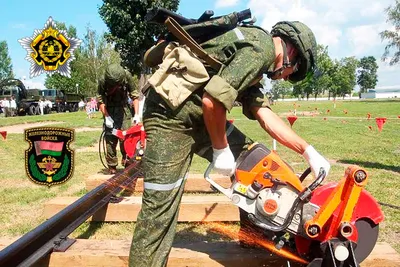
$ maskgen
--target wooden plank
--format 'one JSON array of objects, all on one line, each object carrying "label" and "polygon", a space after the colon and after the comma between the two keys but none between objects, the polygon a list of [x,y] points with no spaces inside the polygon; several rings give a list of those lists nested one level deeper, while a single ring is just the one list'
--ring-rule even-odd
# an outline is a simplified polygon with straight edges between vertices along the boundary
[{"label": "wooden plank", "polygon": [[[204,179],[203,174],[189,174],[188,178],[185,185],[185,192],[200,192],[209,193],[214,192],[209,183]],[[86,189],[89,191],[100,185],[108,179],[112,177],[112,175],[95,174],[88,177],[85,181],[86,185]],[[231,186],[230,178],[226,176],[222,176],[217,174],[212,174],[211,177],[213,179],[222,186],[227,188]],[[134,189],[135,192],[143,192],[143,178],[138,179]]]},{"label": "wooden plank", "polygon": [[[232,204],[226,196],[220,196],[210,195],[206,196],[202,195],[191,195],[182,197],[178,221],[183,222],[216,221],[239,221],[239,215],[238,208]],[[141,197],[126,197],[120,202],[115,204],[111,203],[106,207],[102,209],[92,216],[92,221],[136,221],[138,213],[141,207]],[[78,199],[77,197],[59,197],[51,200],[45,204],[44,211],[45,218],[49,218]]]},{"label": "wooden plank", "polygon": [[391,247],[388,243],[384,242],[378,242],[371,253],[368,258],[361,263],[361,267],[399,267],[400,265],[400,256],[396,251],[395,249]]},{"label": "wooden plank", "polygon": [[[187,242],[175,243],[169,257],[168,267],[194,267],[207,266],[214,267],[233,267],[246,266],[259,267],[257,266],[272,267],[287,266],[285,261],[279,259],[274,255],[265,250],[259,249],[246,249],[242,248],[235,242],[195,242],[185,241]],[[39,266],[47,266],[51,267],[60,266],[90,266],[124,267],[128,266],[128,259],[131,240],[97,240],[79,239],[65,252],[53,252],[49,258],[44,260]],[[361,267],[396,267],[400,266],[400,256],[388,243],[382,242],[378,242],[370,255],[361,265]],[[0,239],[0,250],[12,242]],[[297,265],[291,264],[292,267]]]}]

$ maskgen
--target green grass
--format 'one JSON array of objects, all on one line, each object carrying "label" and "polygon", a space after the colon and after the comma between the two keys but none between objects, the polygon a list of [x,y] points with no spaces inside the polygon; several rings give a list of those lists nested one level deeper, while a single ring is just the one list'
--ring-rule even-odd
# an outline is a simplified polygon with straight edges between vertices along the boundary
[{"label": "green grass", "polygon": [[[400,206],[400,137],[400,101],[336,101],[336,109],[332,101],[311,101],[279,102],[271,108],[287,122],[286,117],[293,112],[295,102],[298,119],[293,126],[294,130],[311,144],[323,155],[333,163],[329,177],[329,181],[337,181],[343,176],[347,164],[356,164],[366,169],[369,175],[369,179],[366,189],[379,201]],[[24,152],[28,145],[21,134],[9,134],[6,141],[0,140],[0,200],[2,204],[0,236],[16,236],[25,233],[44,221],[42,214],[44,203],[55,196],[81,196],[85,194],[84,185],[85,178],[103,168],[96,152],[84,152],[76,154],[75,170],[73,178],[65,184],[49,188],[35,185],[26,178],[24,167]],[[84,111],[75,113],[54,114],[42,116],[29,116],[14,118],[0,118],[0,129],[5,126],[28,122],[51,121],[63,122],[58,126],[75,128],[84,127],[101,127],[102,121],[99,115],[94,119],[87,119]],[[109,238],[131,239],[134,223],[85,223],[73,233],[73,237],[102,239]],[[380,226],[381,231],[379,240],[388,242],[400,253],[400,211],[392,208],[382,207],[386,219]],[[259,127],[257,122],[246,119],[241,113],[241,108],[234,108],[228,117],[235,119],[234,125],[254,140],[272,147],[272,139]],[[278,144],[277,150],[280,156],[292,165],[296,172],[303,172],[308,166],[302,156]],[[97,143],[101,130],[91,132],[76,132],[73,146],[75,149],[91,146]],[[193,228],[193,224],[179,224],[178,238],[184,238],[188,232],[195,232],[194,237],[207,235],[207,231],[199,225]],[[195,156],[190,172],[203,174],[208,162]],[[374,117],[384,117],[388,118],[382,132],[378,131]],[[371,119],[367,121],[367,113],[371,113]],[[314,117],[309,115],[310,111],[316,113]]]}]

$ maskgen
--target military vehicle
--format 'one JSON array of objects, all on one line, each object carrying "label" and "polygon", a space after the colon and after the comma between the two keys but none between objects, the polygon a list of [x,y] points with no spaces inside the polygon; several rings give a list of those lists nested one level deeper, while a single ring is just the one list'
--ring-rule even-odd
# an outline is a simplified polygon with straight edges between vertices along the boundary
[{"label": "military vehicle", "polygon": [[83,95],[74,93],[66,92],[65,90],[53,89],[45,89],[40,91],[40,94],[43,98],[52,102],[52,110],[59,112],[74,112],[78,110],[78,104],[83,97]]},{"label": "military vehicle", "polygon": [[39,104],[40,94],[40,89],[31,89],[27,90],[21,80],[11,78],[9,79],[5,79],[0,82],[0,100],[6,98],[9,100],[14,95],[17,105],[17,111],[18,115],[23,115],[27,114],[31,115],[40,114]]}]

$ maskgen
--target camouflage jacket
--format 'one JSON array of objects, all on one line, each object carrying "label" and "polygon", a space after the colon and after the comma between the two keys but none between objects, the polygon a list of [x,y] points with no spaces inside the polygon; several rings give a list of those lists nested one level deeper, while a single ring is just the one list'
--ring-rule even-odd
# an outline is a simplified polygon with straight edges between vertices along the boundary
[{"label": "camouflage jacket", "polygon": [[238,27],[203,43],[201,45],[207,52],[211,56],[221,61],[224,65],[218,73],[215,73],[205,87],[205,91],[223,104],[227,110],[231,109],[235,101],[242,102],[244,108],[243,113],[249,118],[254,119],[248,109],[253,106],[269,106],[269,101],[262,91],[262,86],[259,81],[263,74],[274,66],[275,54],[275,48],[271,35],[259,27],[246,27]]}]

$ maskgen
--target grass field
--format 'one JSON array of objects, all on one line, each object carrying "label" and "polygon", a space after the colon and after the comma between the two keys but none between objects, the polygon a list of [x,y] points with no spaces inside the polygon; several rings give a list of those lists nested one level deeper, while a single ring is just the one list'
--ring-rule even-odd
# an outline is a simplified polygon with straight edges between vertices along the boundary
[{"label": "grass field", "polygon": [[[347,164],[356,164],[366,169],[369,174],[369,182],[367,188],[378,201],[400,206],[400,117],[400,101],[341,101],[337,100],[335,106],[333,101],[315,101],[279,102],[271,108],[285,119],[296,110],[298,119],[293,126],[294,130],[311,144],[333,164],[328,180],[339,180],[343,175]],[[24,152],[29,146],[24,140],[23,134],[12,133],[7,136],[7,141],[0,140],[0,201],[1,205],[0,222],[0,237],[9,237],[22,235],[44,221],[42,214],[44,203],[55,196],[81,196],[85,194],[85,178],[103,169],[96,152],[76,152],[75,170],[73,178],[65,184],[49,188],[35,185],[26,177],[24,169]],[[16,124],[46,121],[55,121],[57,126],[68,127],[78,129],[82,127],[98,127],[98,131],[76,132],[75,141],[73,145],[75,149],[91,146],[96,144],[100,135],[102,121],[99,115],[93,119],[87,119],[84,112],[31,116],[13,118],[0,118],[0,132],[3,127]],[[85,223],[72,234],[76,237],[104,239],[108,238],[121,239],[131,239],[134,223],[121,223],[91,224]],[[389,243],[400,253],[400,210],[382,206],[386,219],[381,225],[380,240]],[[272,139],[258,127],[257,122],[246,119],[241,113],[241,108],[234,108],[228,117],[235,120],[235,125],[254,140],[272,147]],[[278,144],[277,151],[298,172],[304,171],[308,166],[302,157]],[[198,225],[194,228],[192,224],[180,224],[177,237],[182,239],[187,238],[187,232],[196,232],[193,238],[207,234],[206,230]],[[196,156],[190,171],[194,173],[203,173],[208,163]],[[387,117],[382,133],[378,131],[374,117]],[[371,114],[371,119],[367,120],[367,113]]]}]

